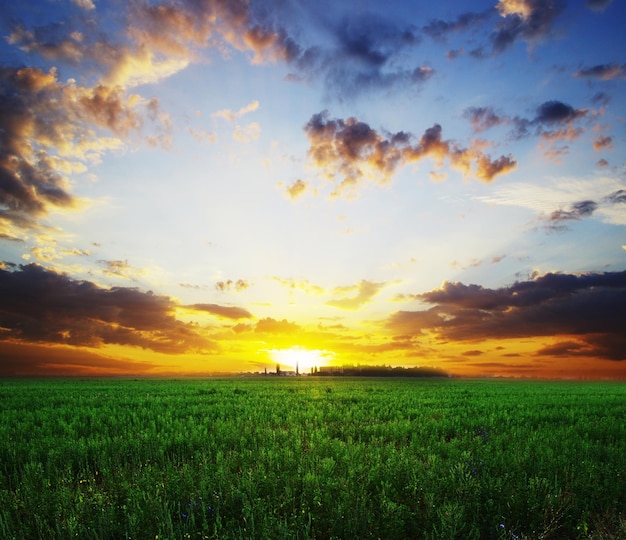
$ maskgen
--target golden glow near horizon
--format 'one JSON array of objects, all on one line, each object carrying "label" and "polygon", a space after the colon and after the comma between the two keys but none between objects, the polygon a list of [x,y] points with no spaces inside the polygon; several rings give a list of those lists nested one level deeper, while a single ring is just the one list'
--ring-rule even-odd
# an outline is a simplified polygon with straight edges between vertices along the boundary
[{"label": "golden glow near horizon", "polygon": [[275,363],[281,366],[287,366],[294,371],[298,370],[302,374],[306,374],[310,373],[312,368],[318,368],[329,365],[332,361],[335,355],[331,352],[323,350],[313,349],[309,349],[298,346],[282,349],[272,349],[268,351],[271,357]]}]

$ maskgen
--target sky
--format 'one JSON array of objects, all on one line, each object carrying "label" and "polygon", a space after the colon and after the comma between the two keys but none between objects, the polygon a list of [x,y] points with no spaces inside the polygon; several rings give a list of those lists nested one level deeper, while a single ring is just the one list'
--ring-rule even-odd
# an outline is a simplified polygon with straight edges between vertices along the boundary
[{"label": "sky", "polygon": [[173,376],[288,369],[343,365],[425,366],[459,376],[626,379],[626,32],[626,4],[618,0],[478,0],[470,2],[239,0],[24,0],[0,5],[0,375],[122,375]]}]

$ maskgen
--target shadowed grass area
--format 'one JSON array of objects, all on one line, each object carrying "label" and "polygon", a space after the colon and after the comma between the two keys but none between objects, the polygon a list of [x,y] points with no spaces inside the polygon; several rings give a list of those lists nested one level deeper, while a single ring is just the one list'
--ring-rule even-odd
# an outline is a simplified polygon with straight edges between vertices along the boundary
[{"label": "shadowed grass area", "polygon": [[539,382],[468,380],[269,378],[245,379],[165,380],[11,380],[0,381],[0,537],[9,539],[56,538],[172,538],[495,538],[626,538],[626,424],[626,385],[617,383]]}]

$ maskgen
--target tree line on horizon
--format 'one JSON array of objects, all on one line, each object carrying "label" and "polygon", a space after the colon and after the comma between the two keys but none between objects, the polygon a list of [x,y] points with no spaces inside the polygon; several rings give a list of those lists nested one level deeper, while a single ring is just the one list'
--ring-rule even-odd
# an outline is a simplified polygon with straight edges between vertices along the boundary
[{"label": "tree line on horizon", "polygon": [[[407,367],[379,365],[370,366],[368,365],[361,365],[355,366],[333,366],[313,367],[307,376],[317,376],[334,377],[338,376],[353,377],[450,377],[451,375],[442,369],[433,367]],[[303,375],[297,368],[295,372],[281,370],[280,366],[277,365],[275,373],[271,373],[265,372],[266,375],[286,375],[296,376]]]}]

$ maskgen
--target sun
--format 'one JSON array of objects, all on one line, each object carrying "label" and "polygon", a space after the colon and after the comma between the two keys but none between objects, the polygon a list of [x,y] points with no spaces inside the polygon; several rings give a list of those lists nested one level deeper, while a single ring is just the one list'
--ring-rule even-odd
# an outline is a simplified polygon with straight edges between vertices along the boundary
[{"label": "sun", "polygon": [[312,368],[326,366],[333,356],[333,353],[325,350],[309,349],[302,347],[296,346],[291,348],[281,349],[272,349],[269,352],[274,362],[283,366],[287,366],[296,371],[302,374],[310,373]]}]

